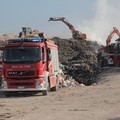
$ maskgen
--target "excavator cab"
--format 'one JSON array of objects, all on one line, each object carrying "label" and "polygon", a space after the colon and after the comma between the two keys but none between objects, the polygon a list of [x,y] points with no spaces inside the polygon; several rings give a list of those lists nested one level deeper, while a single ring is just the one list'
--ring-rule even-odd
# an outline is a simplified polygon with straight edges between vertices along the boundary
[{"label": "excavator cab", "polygon": [[48,21],[53,21],[54,20],[53,17],[50,17]]},{"label": "excavator cab", "polygon": [[72,33],[72,37],[75,39],[79,38],[80,37],[79,32],[80,31],[75,31]]},{"label": "excavator cab", "polygon": [[25,35],[30,34],[32,33],[32,29],[29,27],[22,27],[22,31]]},{"label": "excavator cab", "polygon": [[32,34],[32,29],[29,27],[22,27],[22,32],[19,33],[19,37],[21,38],[22,36],[23,38],[30,34]]},{"label": "excavator cab", "polygon": [[73,31],[72,36],[74,39],[86,39],[86,34],[84,33],[79,33],[79,31]]}]

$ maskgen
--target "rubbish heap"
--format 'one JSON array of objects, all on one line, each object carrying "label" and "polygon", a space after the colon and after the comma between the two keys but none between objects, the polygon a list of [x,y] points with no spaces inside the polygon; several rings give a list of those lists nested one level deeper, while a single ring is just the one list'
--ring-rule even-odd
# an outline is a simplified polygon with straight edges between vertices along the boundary
[{"label": "rubbish heap", "polygon": [[89,85],[95,82],[95,80],[97,72],[97,54],[94,52],[96,51],[95,46],[99,46],[96,42],[92,42],[84,40],[76,40],[72,38],[70,39],[64,39],[56,37],[52,38],[58,46],[59,48],[59,59],[61,63],[62,65],[63,63],[65,70],[64,68],[64,73],[66,77],[66,79],[68,79],[72,77],[74,80],[81,84]]}]

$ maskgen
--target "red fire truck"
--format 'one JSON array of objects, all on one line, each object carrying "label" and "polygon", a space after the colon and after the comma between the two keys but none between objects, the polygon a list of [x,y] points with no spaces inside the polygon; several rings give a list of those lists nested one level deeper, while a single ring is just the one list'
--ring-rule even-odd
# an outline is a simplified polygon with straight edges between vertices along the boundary
[{"label": "red fire truck", "polygon": [[55,43],[51,40],[34,36],[29,36],[24,38],[12,39],[8,40],[8,44],[5,45],[3,53],[3,63],[2,86],[1,90],[5,93],[6,96],[10,96],[11,93],[24,92],[32,92],[36,93],[38,92],[42,92],[43,95],[47,95],[47,92],[48,90],[55,91],[59,88],[58,87],[60,80],[59,67],[58,50],[58,46],[54,44]]}]

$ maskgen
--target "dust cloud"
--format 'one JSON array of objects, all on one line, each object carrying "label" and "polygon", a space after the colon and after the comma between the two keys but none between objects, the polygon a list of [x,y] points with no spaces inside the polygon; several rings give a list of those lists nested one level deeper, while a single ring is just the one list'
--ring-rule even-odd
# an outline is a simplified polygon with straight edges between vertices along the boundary
[{"label": "dust cloud", "polygon": [[[120,22],[119,9],[120,2],[119,0],[113,1],[115,0],[97,0],[96,5],[93,9],[94,9],[95,12],[96,10],[94,17],[92,19],[83,21],[78,27],[79,30],[86,33],[88,37],[89,40],[96,41],[101,44],[105,45],[106,41],[107,38],[109,34],[113,29],[114,26],[118,28],[118,31],[120,27],[119,23],[120,25],[119,20]],[[116,35],[115,35],[112,40],[112,41],[116,41],[114,39],[119,37],[117,37]]]}]

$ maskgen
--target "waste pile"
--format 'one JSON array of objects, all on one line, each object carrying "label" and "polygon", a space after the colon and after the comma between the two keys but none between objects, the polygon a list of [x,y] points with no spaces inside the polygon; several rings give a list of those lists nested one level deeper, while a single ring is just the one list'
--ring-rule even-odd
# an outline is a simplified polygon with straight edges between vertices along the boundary
[{"label": "waste pile", "polygon": [[84,40],[76,40],[72,38],[70,39],[64,39],[56,37],[55,37],[53,38],[52,38],[58,46],[59,48],[59,59],[61,63],[62,65],[63,63],[65,70],[64,68],[64,73],[66,77],[66,79],[68,79],[72,77],[74,80],[81,84],[89,85],[96,81],[95,80],[97,72],[97,56],[95,46],[99,46],[96,42],[92,42]]}]

